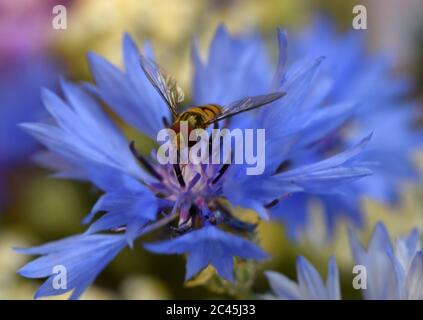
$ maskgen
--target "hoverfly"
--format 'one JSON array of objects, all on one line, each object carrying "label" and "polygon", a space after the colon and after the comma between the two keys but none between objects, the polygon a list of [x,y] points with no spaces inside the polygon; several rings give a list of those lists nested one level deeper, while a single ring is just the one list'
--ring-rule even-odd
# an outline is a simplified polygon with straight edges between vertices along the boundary
[{"label": "hoverfly", "polygon": [[[181,112],[178,112],[178,106],[184,99],[184,93],[175,79],[156,63],[148,58],[141,54],[140,57],[140,64],[147,78],[165,102],[173,116],[173,122],[170,128],[175,131],[179,140],[180,124],[184,120],[188,125],[188,133],[195,129],[205,129],[213,124],[216,126],[218,122],[238,114],[264,106],[273,102],[285,95],[285,92],[276,92],[263,95],[248,97],[235,101],[224,106],[216,104],[208,104],[197,106],[193,106]],[[174,164],[175,173],[181,186],[184,187],[185,183],[183,179],[180,166]]]}]

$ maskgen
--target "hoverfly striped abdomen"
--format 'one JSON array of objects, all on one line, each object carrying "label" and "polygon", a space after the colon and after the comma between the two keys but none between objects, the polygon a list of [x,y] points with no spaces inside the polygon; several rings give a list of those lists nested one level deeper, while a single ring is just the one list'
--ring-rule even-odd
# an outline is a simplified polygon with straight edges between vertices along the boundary
[{"label": "hoverfly striped abdomen", "polygon": [[187,124],[187,131],[188,137],[193,130],[198,129],[204,129],[208,127],[211,121],[221,114],[222,110],[220,106],[213,104],[207,104],[209,105],[198,106],[190,108],[179,115],[174,122],[171,128],[176,134],[176,138],[175,142],[178,148],[187,144],[190,148],[191,144],[195,144],[195,141],[186,141],[187,137],[183,137],[181,131],[181,123],[186,122]]},{"label": "hoverfly striped abdomen", "polygon": [[211,120],[218,116],[222,113],[222,109],[220,106],[213,104],[207,104],[209,105],[198,106],[190,108],[179,115],[175,122],[176,126],[182,121],[187,121],[189,126],[193,129],[203,128],[203,129],[207,127]]}]

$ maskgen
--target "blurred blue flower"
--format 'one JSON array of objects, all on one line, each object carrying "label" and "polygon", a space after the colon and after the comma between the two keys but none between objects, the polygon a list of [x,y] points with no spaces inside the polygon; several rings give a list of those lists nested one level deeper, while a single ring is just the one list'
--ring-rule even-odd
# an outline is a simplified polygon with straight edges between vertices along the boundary
[{"label": "blurred blue flower", "polygon": [[34,121],[38,120],[46,114],[39,96],[40,86],[54,86],[57,69],[54,65],[45,58],[31,57],[14,61],[8,65],[0,65],[1,72],[0,79],[0,192],[0,205],[6,201],[7,194],[5,186],[7,176],[12,170],[29,162],[30,155],[34,152],[38,145],[34,139],[23,132],[19,129],[18,124],[24,121]]},{"label": "blurred blue flower", "polygon": [[397,300],[402,299],[419,300],[423,299],[423,252],[421,249],[420,234],[417,229],[412,230],[407,236],[397,238],[393,245],[385,226],[381,223],[378,223],[375,228],[366,250],[360,243],[353,232],[350,230],[349,234],[351,249],[356,265],[361,265],[366,268],[367,286],[362,292],[365,299],[372,299],[383,300],[381,299]]},{"label": "blurred blue flower", "polygon": [[[213,39],[207,64],[201,61],[194,46],[193,53],[195,71],[193,88],[194,104],[203,101],[221,104],[243,96],[280,90],[286,92],[286,97],[265,107],[266,111],[249,112],[229,120],[228,127],[266,128],[266,171],[260,176],[246,176],[246,165],[188,164],[183,167],[182,174],[185,186],[178,181],[173,166],[158,164],[153,150],[151,158],[138,154],[134,143],[130,143],[102,110],[93,93],[104,100],[114,112],[145,135],[154,138],[170,119],[169,110],[147,79],[140,66],[138,48],[127,34],[123,41],[125,71],[121,71],[102,58],[94,54],[88,56],[96,84],[77,85],[62,81],[63,99],[48,90],[43,90],[42,99],[52,118],[50,122],[26,123],[21,126],[45,145],[49,149],[37,160],[56,171],[59,177],[89,181],[104,192],[84,222],[88,223],[101,214],[83,235],[63,241],[72,245],[58,246],[60,254],[54,254],[55,243],[47,245],[52,251],[30,250],[24,252],[44,255],[37,266],[49,270],[53,262],[65,266],[73,281],[67,290],[77,290],[73,297],[77,297],[89,282],[84,271],[75,268],[87,268],[90,280],[105,266],[101,263],[91,269],[89,264],[97,264],[95,257],[84,265],[74,261],[79,246],[88,242],[100,232],[114,232],[131,246],[136,239],[153,230],[166,227],[172,239],[144,245],[146,249],[160,253],[188,254],[186,280],[190,279],[210,263],[224,279],[233,280],[233,257],[258,260],[267,257],[261,249],[248,241],[254,238],[254,225],[241,220],[232,214],[232,205],[254,209],[262,219],[269,219],[268,209],[283,199],[288,194],[307,191],[328,194],[336,192],[339,185],[347,184],[372,173],[365,162],[356,160],[369,140],[369,135],[347,150],[331,156],[318,158],[308,144],[325,138],[332,128],[338,126],[340,119],[347,118],[352,106],[349,102],[329,106],[324,110],[315,110],[303,102],[309,91],[321,59],[315,59],[299,62],[285,72],[282,67],[285,51],[285,35],[279,31],[280,59],[276,72],[263,80],[261,89],[257,84],[246,91],[244,85],[265,71],[262,56],[257,50],[260,39],[255,35],[244,38],[233,37],[221,26]],[[107,263],[118,252],[106,250],[106,240],[101,251]],[[234,69],[219,83],[217,75],[226,70],[222,63]],[[23,276],[52,277],[52,272],[40,273],[22,272]],[[309,161],[295,162],[291,160],[301,154],[310,154]],[[153,57],[151,48],[146,44],[146,56]],[[44,288],[39,295],[55,293]],[[116,250],[122,249],[121,240],[117,240]],[[290,163],[289,168],[280,169],[285,163]]]},{"label": "blurred blue flower", "polygon": [[[353,232],[349,229],[349,239],[355,266],[365,267],[360,272],[360,284],[364,299],[369,300],[423,300],[423,253],[421,249],[420,234],[417,229],[412,230],[408,235],[398,238],[393,245],[384,224],[378,222],[375,228],[366,250],[361,244]],[[270,271],[265,272],[274,295],[264,295],[263,298],[270,298],[294,300],[303,299],[340,299],[339,275],[335,260],[332,256],[329,261],[326,287],[318,273],[310,263],[302,257],[298,257],[297,264],[297,270],[298,284],[292,281],[282,274]]]},{"label": "blurred blue flower", "polygon": [[270,271],[264,272],[267,278],[271,287],[274,296],[267,296],[271,298],[287,300],[341,300],[339,277],[339,271],[334,257],[330,258],[328,263],[327,280],[325,284],[318,272],[308,260],[301,256],[297,257],[297,277],[298,283],[296,283],[285,276],[276,272]]},{"label": "blurred blue flower", "polygon": [[[348,101],[355,103],[355,107],[351,109],[351,116],[347,119],[323,141],[316,146],[316,154],[330,154],[346,148],[352,144],[358,136],[373,132],[373,137],[367,149],[361,156],[367,161],[377,163],[372,169],[374,174],[339,189],[339,194],[321,195],[306,193],[293,195],[280,204],[272,213],[273,217],[285,223],[289,234],[294,238],[300,237],[309,221],[308,217],[307,204],[313,199],[319,199],[325,212],[327,231],[331,234],[340,216],[346,217],[350,222],[359,225],[363,224],[361,201],[365,196],[392,205],[398,203],[400,187],[405,181],[416,181],[419,177],[412,158],[414,152],[422,145],[423,135],[422,130],[417,130],[414,121],[418,117],[415,103],[406,98],[414,88],[407,78],[394,74],[392,60],[384,54],[370,54],[366,52],[364,32],[353,30],[346,32],[338,32],[336,26],[328,17],[317,17],[302,33],[292,37],[290,56],[295,57],[299,56],[306,57],[326,56],[326,59],[318,75],[320,86],[316,92],[318,98],[326,103],[333,104]],[[316,104],[315,107],[321,108],[325,104]]]},{"label": "blurred blue flower", "polygon": [[45,114],[39,94],[40,86],[55,87],[58,65],[46,52],[46,46],[51,40],[51,8],[57,0],[48,0],[41,3],[36,1],[27,1],[24,6],[15,1],[1,1],[0,6],[0,212],[5,204],[10,192],[6,182],[11,174],[29,162],[30,157],[38,145],[36,141],[18,128],[18,124],[25,121],[37,121]]}]

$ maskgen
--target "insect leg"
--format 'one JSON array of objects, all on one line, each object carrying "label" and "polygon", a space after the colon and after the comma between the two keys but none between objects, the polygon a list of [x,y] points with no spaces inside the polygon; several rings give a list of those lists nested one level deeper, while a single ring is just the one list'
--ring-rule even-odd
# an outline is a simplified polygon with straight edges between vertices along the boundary
[{"label": "insect leg", "polygon": [[131,141],[129,146],[132,153],[140,162],[145,168],[148,172],[160,181],[162,180],[162,176],[156,171],[149,161],[136,150],[135,143],[134,141]]},{"label": "insect leg", "polygon": [[180,185],[180,186],[184,188],[186,185],[184,179],[182,175],[182,173],[180,165],[180,154],[178,149],[177,154],[177,163],[175,164],[173,164],[173,169],[174,167],[175,174]]},{"label": "insect leg", "polygon": [[219,169],[218,173],[214,179],[212,180],[212,184],[214,184],[218,182],[219,180],[227,170],[229,168],[230,164],[231,163],[225,163],[225,165],[224,163],[220,169]]},{"label": "insect leg", "polygon": [[181,169],[179,164],[175,164],[173,165],[175,173],[175,174],[181,187],[185,187],[185,183],[184,179],[182,175]]},{"label": "insect leg", "polygon": [[[209,138],[209,160],[212,156],[213,152],[213,146],[212,148],[213,140],[213,134],[211,134]],[[219,127],[218,121],[217,123],[216,121],[213,125],[213,129],[217,130]]]},{"label": "insect leg", "polygon": [[228,208],[227,208],[223,205],[219,203],[216,204],[217,209],[223,213],[223,222],[229,226],[238,230],[250,232],[254,231],[257,225],[257,224],[245,222],[240,220],[232,215],[232,214]]},{"label": "insect leg", "polygon": [[165,128],[169,128],[170,125],[166,117],[162,117],[162,121]]}]

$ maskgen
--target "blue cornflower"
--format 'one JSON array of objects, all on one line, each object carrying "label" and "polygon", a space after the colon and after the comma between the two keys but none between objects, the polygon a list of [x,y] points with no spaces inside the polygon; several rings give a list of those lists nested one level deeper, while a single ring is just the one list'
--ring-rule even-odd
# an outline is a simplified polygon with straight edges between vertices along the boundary
[{"label": "blue cornflower", "polygon": [[[368,300],[401,300],[405,299],[416,300],[423,300],[423,253],[421,249],[420,234],[417,229],[412,230],[408,235],[398,238],[393,245],[385,226],[379,222],[375,227],[366,251],[353,232],[349,229],[349,237],[351,249],[355,265],[360,267],[360,286],[364,298]],[[298,284],[290,280],[285,276],[275,272],[269,271],[265,273],[275,296],[264,295],[264,297],[293,300],[300,299],[340,299],[339,275],[335,260],[332,256],[328,265],[327,283],[325,287],[318,273],[304,258],[298,257],[297,264]]]},{"label": "blue cornflower", "polygon": [[[335,151],[347,148],[358,136],[373,130],[373,138],[367,149],[362,155],[367,161],[377,163],[372,169],[375,174],[340,188],[338,194],[323,195],[307,193],[298,193],[281,203],[272,212],[272,216],[286,224],[290,237],[297,238],[305,231],[308,221],[307,203],[316,198],[321,202],[326,221],[327,229],[331,235],[338,219],[341,215],[356,225],[361,225],[363,221],[361,202],[364,196],[392,205],[398,203],[400,186],[406,181],[416,181],[419,177],[412,160],[413,153],[421,146],[423,135],[421,130],[417,130],[414,124],[417,114],[415,103],[406,98],[412,89],[411,81],[403,77],[393,75],[393,62],[384,54],[368,54],[365,49],[365,32],[354,30],[346,32],[338,32],[334,23],[327,17],[319,17],[299,35],[294,36],[291,45],[290,56],[325,56],[326,60],[319,72],[320,90],[316,91],[317,98],[333,104],[345,101],[351,101],[356,105],[351,111],[351,115],[323,141],[317,145],[315,151],[319,154],[330,154]],[[316,104],[315,107],[322,108],[323,104]]]},{"label": "blue cornflower", "polygon": [[268,298],[272,298],[288,300],[341,300],[339,277],[339,271],[334,257],[330,257],[328,264],[327,279],[326,284],[322,279],[317,271],[306,258],[299,256],[297,259],[297,273],[298,283],[294,282],[285,276],[273,271],[264,272],[267,278],[273,292],[274,296],[268,296]]},{"label": "blue cornflower", "polygon": [[419,300],[423,299],[423,252],[421,249],[420,234],[417,229],[412,230],[408,235],[398,238],[393,244],[385,226],[379,222],[375,227],[366,251],[362,246],[352,231],[350,230],[349,235],[351,248],[355,263],[366,267],[367,283],[366,289],[361,290],[365,299],[375,299],[379,300],[384,299],[394,300],[404,299]]},{"label": "blue cornflower", "polygon": [[39,96],[39,89],[41,85],[50,86],[55,86],[57,67],[53,64],[45,57],[31,57],[18,58],[6,65],[3,60],[0,64],[0,178],[0,208],[6,202],[7,194],[7,188],[5,188],[7,176],[15,169],[20,166],[27,164],[31,155],[32,155],[39,145],[34,139],[23,132],[19,129],[18,124],[24,121],[37,121],[46,114]]},{"label": "blue cornflower", "polygon": [[[125,72],[95,54],[88,55],[95,84],[75,85],[62,80],[63,99],[49,90],[43,90],[42,99],[52,119],[48,122],[22,124],[23,128],[43,143],[50,150],[39,159],[45,165],[56,170],[59,177],[89,181],[104,192],[84,221],[92,224],[84,234],[22,252],[44,256],[19,270],[24,276],[37,278],[50,277],[35,296],[58,294],[75,289],[72,298],[77,298],[112,258],[123,248],[150,231],[168,227],[169,239],[143,245],[150,251],[167,254],[187,254],[186,280],[190,279],[210,263],[225,280],[234,280],[233,271],[234,258],[262,260],[268,255],[252,241],[255,226],[232,215],[232,205],[254,209],[262,219],[269,219],[268,210],[288,194],[305,191],[331,193],[341,184],[347,184],[371,173],[364,161],[355,161],[369,140],[370,135],[345,151],[327,158],[310,157],[310,161],[290,165],[288,169],[281,167],[298,154],[308,153],[308,144],[324,138],[330,132],[326,128],[336,127],[340,120],[348,117],[352,104],[348,102],[330,106],[323,110],[312,110],[302,103],[307,96],[321,59],[315,59],[299,62],[285,73],[283,66],[286,39],[283,33],[279,31],[279,64],[274,74],[268,72],[272,67],[264,61],[264,55],[257,51],[261,42],[258,36],[233,37],[221,26],[213,39],[207,64],[201,61],[194,46],[193,55],[195,69],[193,89],[194,105],[202,101],[221,104],[248,95],[278,91],[286,91],[286,96],[266,107],[266,111],[249,112],[229,120],[227,126],[241,128],[266,128],[266,171],[260,176],[246,176],[246,165],[188,164],[182,168],[183,185],[175,174],[174,166],[161,164],[156,161],[155,150],[150,158],[137,153],[135,143],[130,143],[102,110],[93,94],[105,101],[114,112],[145,135],[155,139],[158,131],[171,122],[169,110],[161,97],[148,80],[139,62],[139,51],[131,38],[126,34],[123,41]],[[53,291],[50,285],[55,265],[64,265],[71,280],[66,289]],[[144,50],[147,57],[154,58],[151,48],[147,43]],[[258,75],[264,80],[246,90],[245,84],[259,80]],[[227,75],[219,84],[218,75],[225,71]],[[99,237],[98,252],[92,239]],[[105,235],[100,232],[111,232],[115,235]],[[84,259],[92,252],[92,259]]]}]

